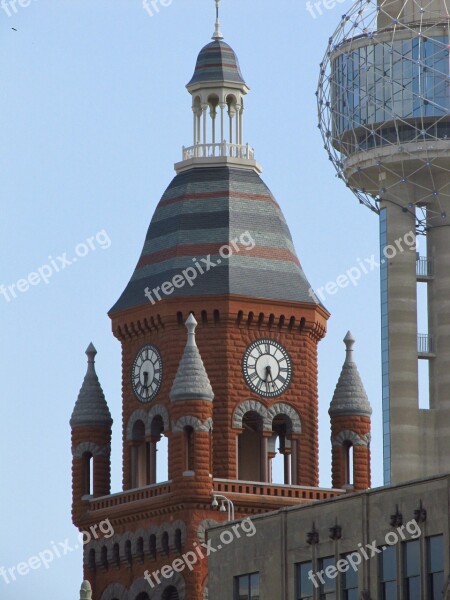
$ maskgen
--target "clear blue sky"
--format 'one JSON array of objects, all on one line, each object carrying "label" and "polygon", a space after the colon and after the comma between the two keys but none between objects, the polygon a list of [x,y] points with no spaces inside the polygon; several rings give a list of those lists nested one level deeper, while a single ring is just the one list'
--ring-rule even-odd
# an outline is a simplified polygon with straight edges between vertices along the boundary
[{"label": "clear blue sky", "polygon": [[[191,143],[192,120],[189,96],[184,87],[192,74],[197,54],[213,33],[213,0],[175,0],[152,18],[144,11],[141,0],[34,0],[10,17],[0,9],[0,169],[1,173],[0,284],[13,285],[59,255],[73,257],[75,247],[105,229],[112,245],[103,250],[98,243],[86,256],[52,276],[48,284],[35,285],[8,301],[0,294],[1,353],[0,368],[1,409],[0,566],[10,567],[68,538],[73,543],[77,535],[70,518],[71,490],[70,415],[85,372],[85,350],[91,339],[98,349],[97,368],[115,421],[113,436],[113,491],[121,490],[121,360],[119,343],[113,338],[107,313],[127,283],[139,255],[154,208],[173,175],[173,163],[181,159],[181,145]],[[329,37],[350,2],[343,2],[314,19],[308,12],[304,0],[222,0],[222,30],[238,54],[245,77],[252,89],[246,105],[245,136],[264,167],[263,177],[284,210],[304,270],[315,288],[323,286],[378,251],[378,221],[334,176],[317,128],[315,93],[319,65]],[[331,315],[327,337],[319,346],[321,485],[330,486],[330,454],[328,408],[344,357],[343,337],[350,328],[357,339],[356,359],[373,408],[373,484],[381,484],[381,417],[378,271],[363,277],[358,286],[344,289],[324,300]],[[0,599],[21,600],[27,596],[75,600],[82,577],[80,550],[54,561],[48,570],[40,569],[8,585],[0,577]]]}]

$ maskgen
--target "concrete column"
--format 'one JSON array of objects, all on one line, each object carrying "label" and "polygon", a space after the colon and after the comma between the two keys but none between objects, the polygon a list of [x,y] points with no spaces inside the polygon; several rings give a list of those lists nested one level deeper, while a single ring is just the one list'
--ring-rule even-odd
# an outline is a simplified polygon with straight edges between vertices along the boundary
[{"label": "concrete column", "polygon": [[[405,211],[397,204],[382,200],[380,208],[387,210],[387,237],[386,256],[380,260],[387,262],[388,284],[389,369],[390,409],[391,484],[420,477],[422,473],[418,433],[418,365],[417,342],[417,292],[416,269],[416,251],[404,242],[406,235],[415,235],[415,217],[412,209]],[[409,202],[408,190],[405,185],[405,197],[402,205],[406,207]]]},{"label": "concrete column", "polygon": [[224,119],[224,113],[226,106],[225,102],[220,104],[221,118],[221,136],[220,140],[222,143],[225,139]]},{"label": "concrete column", "polygon": [[269,481],[268,470],[268,437],[263,436],[261,440],[261,481],[266,483]]}]

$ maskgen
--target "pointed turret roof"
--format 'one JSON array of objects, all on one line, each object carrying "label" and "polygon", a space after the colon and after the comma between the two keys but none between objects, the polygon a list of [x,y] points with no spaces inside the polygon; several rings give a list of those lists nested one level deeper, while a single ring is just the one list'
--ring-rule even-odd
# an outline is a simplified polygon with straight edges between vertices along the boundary
[{"label": "pointed turret roof", "polygon": [[97,351],[91,342],[86,351],[88,362],[87,371],[81,388],[71,417],[70,424],[72,428],[84,426],[97,425],[111,427],[113,421],[101,386],[95,368],[95,358]]},{"label": "pointed turret roof", "polygon": [[372,410],[365,389],[358,371],[357,366],[353,359],[353,347],[356,341],[349,330],[343,341],[346,346],[346,357],[332,400],[329,411],[330,416],[347,415],[371,416]]},{"label": "pointed turret roof", "polygon": [[215,397],[207,374],[195,339],[195,330],[198,323],[191,312],[186,322],[188,333],[187,343],[170,393],[170,399],[175,402],[181,400],[207,400],[212,401]]}]

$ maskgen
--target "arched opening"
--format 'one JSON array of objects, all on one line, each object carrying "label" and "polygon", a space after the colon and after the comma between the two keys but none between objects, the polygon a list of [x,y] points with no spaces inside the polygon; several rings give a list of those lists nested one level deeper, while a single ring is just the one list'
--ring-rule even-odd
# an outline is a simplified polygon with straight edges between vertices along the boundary
[{"label": "arched opening", "polygon": [[[229,95],[226,99],[226,103],[228,108],[229,126],[229,144],[239,144],[239,119],[237,111],[237,101],[235,96]],[[234,157],[234,154],[230,150],[230,155]],[[234,130],[236,131],[236,135],[234,135]]]},{"label": "arched opening", "polygon": [[96,566],[96,554],[94,549],[92,549],[89,551],[88,558],[88,565],[89,569],[94,570],[95,570]]},{"label": "arched opening", "polygon": [[125,558],[129,565],[130,564],[131,566],[132,562],[132,550],[131,541],[129,540],[128,539],[125,543]]},{"label": "arched opening", "polygon": [[107,547],[105,546],[104,545],[101,549],[101,564],[103,569],[106,570],[108,569],[108,558]]},{"label": "arched opening", "polygon": [[168,556],[170,552],[169,541],[169,537],[168,532],[164,532],[162,535],[161,543],[163,552],[166,556]]},{"label": "arched opening", "polygon": [[118,569],[120,566],[120,548],[118,543],[115,543],[113,547],[113,563]]},{"label": "arched opening", "polygon": [[194,456],[194,429],[190,426],[184,426],[185,451],[185,471],[195,471]]},{"label": "arched opening", "polygon": [[152,559],[156,559],[157,553],[156,535],[155,534],[151,534],[149,540],[149,552]]},{"label": "arched opening", "polygon": [[166,588],[162,596],[162,600],[179,600],[179,595],[177,589],[173,586],[168,586],[170,587]]},{"label": "arched opening", "polygon": [[176,550],[180,555],[182,551],[182,533],[180,529],[176,529],[175,534],[175,546]]},{"label": "arched opening", "polygon": [[142,420],[137,420],[134,424],[132,430],[132,436],[130,452],[131,468],[131,488],[137,488],[167,480],[168,476],[168,448],[167,439],[164,435],[164,423],[161,415],[156,415],[153,419],[150,426],[150,435],[146,434],[145,425]]},{"label": "arched opening", "polygon": [[167,439],[164,435],[164,425],[162,416],[158,415],[153,418],[151,425],[151,434],[149,444],[150,467],[149,480],[149,485],[168,480],[168,448]]},{"label": "arched opening", "polygon": [[145,557],[144,554],[144,541],[142,537],[139,537],[136,544],[136,550],[137,558],[142,562],[143,562]]},{"label": "arched opening", "polygon": [[132,431],[131,460],[131,487],[134,488],[145,486],[147,483],[147,473],[148,469],[146,452],[145,431],[145,425],[140,419],[134,423]]},{"label": "arched opening", "polygon": [[353,451],[353,445],[351,441],[347,440],[343,443],[344,465],[344,479],[345,485],[353,485],[354,481]]},{"label": "arched opening", "polygon": [[92,495],[94,490],[94,483],[93,478],[94,474],[93,463],[93,455],[89,452],[85,452],[82,457],[82,468],[83,472],[82,475],[83,487],[83,491],[82,495]]},{"label": "arched opening", "polygon": [[264,454],[264,439],[262,435],[263,424],[261,415],[253,411],[249,411],[244,416],[242,422],[242,428],[243,430],[238,439],[238,479],[246,481],[266,481],[267,474],[263,472],[266,461],[261,459]]},{"label": "arched opening", "polygon": [[291,442],[289,434],[291,427],[290,419],[285,415],[280,414],[275,417],[272,426],[273,434],[269,442],[268,456],[270,464],[270,482],[288,485],[292,484],[291,453]]},{"label": "arched opening", "polygon": [[149,595],[145,592],[141,592],[136,598],[136,600],[150,600]]}]

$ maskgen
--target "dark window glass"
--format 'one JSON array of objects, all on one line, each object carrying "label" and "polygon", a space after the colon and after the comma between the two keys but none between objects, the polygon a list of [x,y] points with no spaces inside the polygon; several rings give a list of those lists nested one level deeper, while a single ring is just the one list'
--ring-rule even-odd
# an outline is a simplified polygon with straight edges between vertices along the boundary
[{"label": "dark window glass", "polygon": [[404,576],[404,594],[405,600],[421,600],[421,591],[420,562],[420,540],[413,540],[404,543]]},{"label": "dark window glass", "polygon": [[297,565],[297,600],[312,600],[313,596],[313,582],[309,577],[309,573],[312,572],[312,562],[305,562]]},{"label": "dark window glass", "polygon": [[[336,600],[336,577],[329,577],[331,576],[325,572],[330,567],[335,567],[335,561],[334,557],[328,557],[321,559],[320,564],[320,571],[322,571],[321,575],[323,579],[323,584],[321,581],[320,590],[320,600]],[[337,575],[337,571],[334,571],[333,575]]]},{"label": "dark window glass", "polygon": [[[358,587],[358,570],[355,571],[350,565],[348,570],[342,573],[342,578],[343,600],[359,600]],[[343,560],[348,560],[348,557],[352,555],[352,553],[342,556]]]},{"label": "dark window glass", "polygon": [[428,595],[429,600],[441,600],[444,586],[444,561],[443,554],[444,548],[442,535],[429,537],[427,540],[427,573]]},{"label": "dark window glass", "polygon": [[248,574],[241,576],[235,578],[235,600],[260,600],[260,577],[259,573],[254,573],[252,574]]},{"label": "dark window glass", "polygon": [[380,567],[380,578],[381,600],[397,600],[397,561],[396,548],[393,546],[389,546],[379,555]]}]

